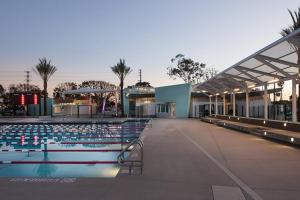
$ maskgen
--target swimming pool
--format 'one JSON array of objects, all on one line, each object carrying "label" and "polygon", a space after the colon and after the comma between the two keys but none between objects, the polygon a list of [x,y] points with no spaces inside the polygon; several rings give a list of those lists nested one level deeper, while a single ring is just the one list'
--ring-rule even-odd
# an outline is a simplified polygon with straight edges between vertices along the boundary
[{"label": "swimming pool", "polygon": [[[145,121],[127,121],[127,122],[116,124],[109,123],[105,124],[95,123],[73,124],[69,123],[57,124],[0,124],[0,177],[115,177],[119,170],[117,162],[117,157],[122,149],[133,140],[139,137],[145,126]],[[124,155],[127,156],[129,152]]]}]

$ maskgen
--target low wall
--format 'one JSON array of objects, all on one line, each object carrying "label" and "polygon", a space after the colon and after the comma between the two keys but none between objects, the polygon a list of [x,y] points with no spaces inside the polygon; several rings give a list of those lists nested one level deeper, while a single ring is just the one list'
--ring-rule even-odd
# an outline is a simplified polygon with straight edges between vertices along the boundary
[{"label": "low wall", "polygon": [[250,118],[240,117],[236,116],[236,117],[231,116],[217,115],[211,115],[210,117],[216,118],[218,119],[229,120],[238,122],[243,123],[257,125],[262,126],[279,129],[291,131],[300,132],[300,123],[294,123],[286,121],[267,120],[266,120],[259,118]]}]

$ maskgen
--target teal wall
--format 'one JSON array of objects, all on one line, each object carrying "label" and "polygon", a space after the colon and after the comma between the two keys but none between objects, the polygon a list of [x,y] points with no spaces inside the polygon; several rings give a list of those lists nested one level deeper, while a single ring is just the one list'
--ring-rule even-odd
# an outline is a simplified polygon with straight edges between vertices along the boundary
[{"label": "teal wall", "polygon": [[190,84],[181,84],[177,85],[167,86],[155,88],[155,101],[158,103],[167,103],[171,102],[172,103],[176,103],[176,117],[179,118],[188,118],[189,116],[190,101],[191,97],[191,92],[192,88]]},{"label": "teal wall", "polygon": [[[32,104],[28,105],[28,112],[29,116],[39,116],[40,111],[39,110],[41,106],[41,108],[41,114],[43,117],[44,113],[44,105],[43,107],[44,103],[43,98],[40,99],[40,101],[41,105],[42,106]],[[53,109],[53,100],[52,98],[48,98],[47,101],[47,115],[50,116],[52,115]]]},{"label": "teal wall", "polygon": [[130,89],[126,88],[124,90],[123,97],[124,107],[123,105],[124,109],[124,112],[125,116],[129,115],[129,95],[127,95],[129,90]]}]

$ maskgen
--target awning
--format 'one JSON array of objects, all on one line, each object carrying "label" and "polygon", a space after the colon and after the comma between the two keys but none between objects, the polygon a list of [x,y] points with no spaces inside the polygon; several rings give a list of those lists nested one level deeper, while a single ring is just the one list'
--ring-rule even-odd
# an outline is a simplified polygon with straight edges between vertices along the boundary
[{"label": "awning", "polygon": [[63,91],[63,95],[68,94],[84,94],[99,93],[115,92],[117,92],[120,90],[116,89],[101,89],[85,88],[78,88],[80,89],[72,90],[68,90],[64,92]]},{"label": "awning", "polygon": [[226,91],[230,92],[243,89],[262,86],[268,84],[283,81],[290,80],[299,76],[299,68],[297,51],[300,51],[300,29],[280,39],[251,55],[225,70],[209,80],[194,86],[194,90],[204,90],[212,94],[221,93]]}]

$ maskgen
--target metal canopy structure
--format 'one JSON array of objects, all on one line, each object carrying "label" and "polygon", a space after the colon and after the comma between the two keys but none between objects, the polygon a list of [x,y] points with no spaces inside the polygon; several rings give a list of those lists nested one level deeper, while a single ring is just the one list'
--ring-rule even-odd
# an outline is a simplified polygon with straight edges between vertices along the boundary
[{"label": "metal canopy structure", "polygon": [[120,90],[116,89],[101,89],[85,88],[78,88],[80,89],[72,90],[68,90],[64,92],[63,91],[63,95],[68,94],[84,94],[99,93],[117,92]]},{"label": "metal canopy structure", "polygon": [[204,90],[211,94],[215,94],[227,92],[231,92],[240,90],[244,90],[248,88],[263,86],[280,81],[284,81],[288,80],[297,79],[299,75],[300,60],[299,56],[300,46],[300,30],[298,30],[278,40],[244,59],[218,74],[214,77],[202,83],[195,85],[193,89]]}]

